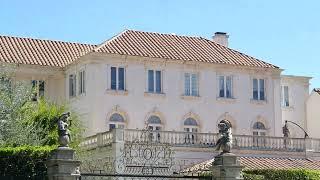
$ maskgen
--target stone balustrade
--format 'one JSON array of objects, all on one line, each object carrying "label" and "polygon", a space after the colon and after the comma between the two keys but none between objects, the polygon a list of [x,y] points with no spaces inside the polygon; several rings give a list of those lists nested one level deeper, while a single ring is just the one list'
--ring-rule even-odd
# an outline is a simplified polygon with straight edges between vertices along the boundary
[{"label": "stone balustrade", "polygon": [[[125,142],[140,141],[144,141],[147,139],[159,143],[167,143],[175,147],[187,147],[206,148],[210,148],[214,147],[216,143],[219,138],[219,134],[215,133],[193,133],[189,132],[167,131],[154,131],[148,132],[140,130],[130,129],[123,130]],[[320,139],[304,138],[287,138],[281,137],[263,136],[241,135],[233,135],[233,149],[238,149],[259,150],[263,151],[266,150],[279,151],[302,152],[307,151],[316,152],[320,152]],[[81,144],[81,146],[89,149],[99,147],[111,145],[113,141],[113,131],[109,131],[107,132],[99,133],[93,136],[87,137]]]}]

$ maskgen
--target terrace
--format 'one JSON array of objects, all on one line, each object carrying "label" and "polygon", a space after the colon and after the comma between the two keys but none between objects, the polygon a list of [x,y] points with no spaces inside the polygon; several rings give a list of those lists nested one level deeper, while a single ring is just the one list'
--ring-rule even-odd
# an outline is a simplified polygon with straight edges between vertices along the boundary
[{"label": "terrace", "polygon": [[[309,152],[320,153],[320,139],[306,138],[290,138],[267,136],[239,135],[233,134],[233,150],[238,150],[271,151],[286,152],[299,152],[304,153]],[[123,137],[125,142],[142,141],[148,140],[153,142],[167,144],[171,145],[172,147],[207,148],[213,148],[219,137],[219,133],[192,133],[188,132],[168,131],[147,131],[132,129],[124,129],[123,132]],[[95,135],[87,137],[80,145],[84,147],[90,149],[111,145],[114,140],[114,135],[115,131],[106,131],[108,132],[99,133]],[[146,137],[143,133],[149,133]]]}]

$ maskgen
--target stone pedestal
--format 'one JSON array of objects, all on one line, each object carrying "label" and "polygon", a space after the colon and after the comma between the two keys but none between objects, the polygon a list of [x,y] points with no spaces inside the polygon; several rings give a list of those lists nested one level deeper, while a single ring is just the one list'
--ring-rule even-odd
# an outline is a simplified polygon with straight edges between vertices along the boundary
[{"label": "stone pedestal", "polygon": [[54,150],[51,154],[51,155],[46,162],[47,169],[49,180],[77,180],[80,176],[79,165],[80,167],[80,161],[74,160],[74,150],[70,148],[66,147],[59,147],[58,149]]},{"label": "stone pedestal", "polygon": [[243,179],[241,176],[241,171],[243,168],[243,166],[240,166],[240,162],[237,156],[231,153],[227,153],[216,156],[215,155],[214,161],[212,165],[213,176],[215,180],[239,180]]}]

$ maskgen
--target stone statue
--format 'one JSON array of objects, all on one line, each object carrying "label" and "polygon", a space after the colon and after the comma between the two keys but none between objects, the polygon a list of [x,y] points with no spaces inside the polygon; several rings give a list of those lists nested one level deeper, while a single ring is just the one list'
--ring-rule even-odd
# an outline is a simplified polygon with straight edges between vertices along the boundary
[{"label": "stone statue", "polygon": [[[59,147],[67,147],[71,140],[70,132],[68,128],[71,126],[71,120],[70,122],[69,119],[71,114],[70,112],[66,112],[61,115],[58,120],[58,135],[59,135],[58,139]],[[69,120],[69,124],[68,123]]]},{"label": "stone statue", "polygon": [[289,137],[290,133],[290,132],[288,128],[288,127],[286,122],[282,129],[283,131],[284,138],[285,137]]},{"label": "stone statue", "polygon": [[227,120],[222,120],[218,125],[220,137],[217,142],[216,146],[216,150],[222,150],[222,152],[221,154],[227,153],[231,153],[230,152],[232,145],[232,140],[231,123]]}]

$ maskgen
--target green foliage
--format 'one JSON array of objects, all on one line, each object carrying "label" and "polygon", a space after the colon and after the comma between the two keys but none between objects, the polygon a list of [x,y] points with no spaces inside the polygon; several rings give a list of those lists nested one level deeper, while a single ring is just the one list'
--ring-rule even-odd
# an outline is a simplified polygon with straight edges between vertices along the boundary
[{"label": "green foliage", "polygon": [[0,148],[0,178],[8,177],[6,178],[13,177],[23,177],[23,179],[33,179],[37,177],[43,179],[47,173],[47,169],[45,165],[45,162],[50,153],[55,147],[45,146],[40,147],[34,146],[25,146],[21,147],[10,147]]},{"label": "green foliage", "polygon": [[243,173],[243,176],[244,180],[265,180],[264,176],[262,175],[251,174]]},{"label": "green foliage", "polygon": [[[58,145],[57,138],[58,140],[57,126],[57,122],[60,115],[69,109],[64,105],[59,105],[55,103],[49,102],[42,98],[30,109],[34,110],[30,114],[28,121],[27,119],[27,124],[30,124],[37,129],[41,129],[45,130],[39,133],[38,132],[38,136],[45,140],[42,145]],[[84,129],[82,126],[78,117],[76,114],[72,112],[70,119],[71,124],[70,128],[72,141],[70,146],[76,148],[79,144],[82,138],[82,134]]]},{"label": "green foliage", "polygon": [[267,180],[319,180],[320,178],[320,171],[313,170],[299,169],[280,170],[274,169],[264,169],[258,170],[245,170],[244,173],[249,174],[259,175],[263,175]]},{"label": "green foliage", "polygon": [[[45,99],[40,99],[37,101],[31,101],[34,93],[38,89],[32,88],[31,81],[12,81],[12,77],[14,77],[15,67],[13,66],[4,65],[0,63],[0,147],[12,146],[13,147],[27,145],[41,146],[46,145],[58,145],[57,138],[58,137],[57,130],[57,121],[60,115],[64,112],[69,111],[66,105],[62,105],[50,102]],[[76,113],[71,112],[71,119],[72,124],[70,128],[72,140],[71,147],[77,147],[81,140],[83,129]]]},{"label": "green foliage", "polygon": [[9,144],[32,144],[36,145],[41,143],[41,139],[33,133],[38,130],[30,126],[22,123],[23,120],[27,118],[28,115],[26,107],[32,95],[32,89],[31,85],[26,82],[22,81],[12,81],[14,66],[7,66],[0,64],[0,145]]}]

